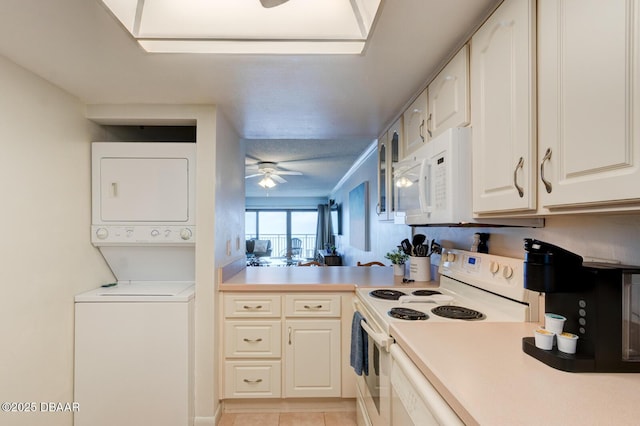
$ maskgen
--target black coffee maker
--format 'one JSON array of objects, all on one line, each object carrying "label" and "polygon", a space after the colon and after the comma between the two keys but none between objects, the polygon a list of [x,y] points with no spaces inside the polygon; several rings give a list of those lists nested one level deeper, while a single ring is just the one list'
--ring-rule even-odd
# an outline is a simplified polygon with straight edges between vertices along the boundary
[{"label": "black coffee maker", "polygon": [[526,289],[545,293],[545,312],[559,314],[567,318],[563,330],[579,336],[576,354],[567,354],[556,349],[544,350],[537,348],[533,337],[524,337],[523,342],[523,351],[553,368],[571,372],[640,372],[640,267],[627,266],[605,263],[584,263],[581,256],[551,244],[533,239],[525,239],[524,284]]}]

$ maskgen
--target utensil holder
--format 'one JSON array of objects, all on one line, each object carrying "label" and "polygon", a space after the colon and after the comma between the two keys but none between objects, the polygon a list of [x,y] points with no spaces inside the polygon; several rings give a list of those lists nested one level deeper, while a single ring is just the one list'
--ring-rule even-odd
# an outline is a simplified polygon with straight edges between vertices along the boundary
[{"label": "utensil holder", "polygon": [[431,266],[430,257],[425,256],[423,257],[409,256],[409,278],[415,281],[424,282],[431,281]]}]

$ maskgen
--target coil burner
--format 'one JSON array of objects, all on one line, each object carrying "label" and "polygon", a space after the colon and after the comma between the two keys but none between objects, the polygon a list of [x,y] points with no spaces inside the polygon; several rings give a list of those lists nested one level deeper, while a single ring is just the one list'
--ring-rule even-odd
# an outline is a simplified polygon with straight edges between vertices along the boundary
[{"label": "coil burner", "polygon": [[454,319],[471,320],[482,320],[486,318],[484,314],[478,311],[471,309],[459,306],[447,305],[441,305],[436,307],[431,310],[432,313],[441,317]]},{"label": "coil burner", "polygon": [[407,320],[426,320],[430,317],[426,313],[412,309],[396,307],[391,309],[388,313],[389,316],[400,319]]},{"label": "coil burner", "polygon": [[397,290],[387,289],[377,289],[379,290],[374,290],[369,293],[372,297],[388,300],[399,300],[400,297],[406,295],[406,293]]}]

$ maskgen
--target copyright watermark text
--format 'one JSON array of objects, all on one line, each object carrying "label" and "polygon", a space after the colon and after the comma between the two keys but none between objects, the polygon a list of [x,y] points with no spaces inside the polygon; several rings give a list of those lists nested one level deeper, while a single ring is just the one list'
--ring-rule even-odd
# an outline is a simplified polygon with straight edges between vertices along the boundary
[{"label": "copyright watermark text", "polygon": [[13,412],[26,413],[33,412],[31,413],[40,412],[76,412],[80,411],[80,406],[78,402],[4,402],[0,405],[2,412]]}]

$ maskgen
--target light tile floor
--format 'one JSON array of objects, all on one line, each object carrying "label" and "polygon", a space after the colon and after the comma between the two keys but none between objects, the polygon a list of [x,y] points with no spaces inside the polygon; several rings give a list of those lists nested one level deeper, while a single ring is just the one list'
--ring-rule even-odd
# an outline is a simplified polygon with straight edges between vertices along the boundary
[{"label": "light tile floor", "polygon": [[356,426],[356,412],[292,412],[290,413],[227,413],[223,414],[217,426]]}]

